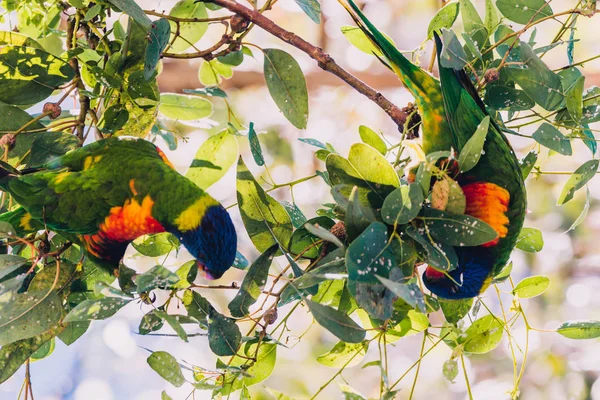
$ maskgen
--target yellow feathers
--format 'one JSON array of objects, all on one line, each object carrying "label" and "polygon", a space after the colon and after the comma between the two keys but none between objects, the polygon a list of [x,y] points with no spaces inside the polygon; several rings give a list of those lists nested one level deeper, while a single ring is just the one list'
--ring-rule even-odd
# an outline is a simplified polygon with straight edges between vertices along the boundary
[{"label": "yellow feathers", "polygon": [[175,223],[178,229],[183,232],[197,228],[200,224],[207,208],[212,206],[220,204],[210,196],[207,195],[202,197],[186,209],[175,219]]}]

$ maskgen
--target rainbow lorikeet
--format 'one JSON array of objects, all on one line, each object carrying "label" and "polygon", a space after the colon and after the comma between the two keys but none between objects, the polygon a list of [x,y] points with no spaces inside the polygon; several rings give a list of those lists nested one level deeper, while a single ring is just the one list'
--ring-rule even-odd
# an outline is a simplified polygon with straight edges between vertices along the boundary
[{"label": "rainbow lorikeet", "polygon": [[[457,299],[474,297],[486,290],[493,278],[506,263],[515,245],[524,220],[526,209],[526,193],[522,174],[515,154],[506,138],[492,118],[484,145],[484,152],[475,167],[456,178],[466,196],[466,214],[478,218],[494,228],[498,235],[497,240],[475,247],[455,247],[460,265],[447,275],[428,266],[423,276],[424,283],[430,291],[442,298]],[[440,81],[412,63],[399,52],[391,42],[374,27],[352,0],[347,0],[350,6],[343,4],[360,28],[386,59],[379,59],[393,70],[415,98],[422,117],[422,145],[425,153],[454,150],[460,152],[476,130],[480,122],[489,115],[470,79],[463,70],[458,71],[440,66]],[[442,50],[441,40],[435,35],[438,61]]]},{"label": "rainbow lorikeet", "polygon": [[72,151],[50,161],[43,166],[27,170],[17,171],[4,164],[0,170],[0,188],[8,193],[22,207],[0,216],[1,220],[13,222],[16,230],[22,232],[31,231],[46,227],[78,242],[90,256],[109,268],[117,268],[129,243],[142,235],[164,232],[173,233],[196,259],[198,267],[205,272],[208,278],[219,278],[233,263],[236,252],[236,234],[231,218],[221,204],[175,170],[159,148],[146,140],[109,138]]}]

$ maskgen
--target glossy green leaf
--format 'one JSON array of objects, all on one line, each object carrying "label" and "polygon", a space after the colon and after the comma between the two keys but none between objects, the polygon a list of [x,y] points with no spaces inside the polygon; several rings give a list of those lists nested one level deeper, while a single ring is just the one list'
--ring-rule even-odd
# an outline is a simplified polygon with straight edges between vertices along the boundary
[{"label": "glossy green leaf", "polygon": [[454,270],[458,265],[458,259],[456,253],[452,247],[445,244],[432,242],[428,237],[424,236],[425,231],[421,232],[417,231],[414,227],[410,226],[404,231],[408,236],[415,240],[419,245],[421,245],[427,256],[427,263],[434,268],[440,271],[448,272]]},{"label": "glossy green leaf", "polygon": [[362,140],[365,144],[369,145],[374,148],[378,151],[384,156],[387,152],[387,146],[384,141],[382,137],[374,131],[366,126],[360,124],[359,129],[359,134]]},{"label": "glossy green leaf", "polygon": [[74,76],[74,72],[70,65],[63,60],[54,56],[46,51],[30,47],[6,45],[0,47],[0,101],[4,103],[22,106],[30,106],[47,98],[60,86],[72,80]]},{"label": "glossy green leaf", "polygon": [[168,353],[163,351],[155,351],[148,357],[147,362],[153,370],[159,374],[164,379],[176,387],[180,387],[185,383],[185,379],[182,373],[181,368],[175,357]]},{"label": "glossy green leaf", "polygon": [[597,173],[600,162],[599,160],[589,160],[574,171],[565,184],[557,201],[557,205],[561,205],[571,200],[575,192],[585,186]]},{"label": "glossy green leaf", "polygon": [[20,46],[31,47],[43,50],[43,48],[37,41],[26,35],[17,32],[7,31],[0,31],[0,46],[9,45]]},{"label": "glossy green leaf", "polygon": [[461,172],[463,173],[469,171],[477,165],[482,154],[486,137],[489,129],[490,117],[486,116],[479,124],[475,132],[465,144],[460,152],[458,160]]},{"label": "glossy green leaf", "polygon": [[55,291],[42,290],[16,294],[9,302],[1,305],[0,312],[2,316],[0,323],[0,347],[17,341],[33,337],[49,330],[57,325],[62,315],[62,302]]},{"label": "glossy green leaf", "polygon": [[209,117],[213,111],[212,103],[205,99],[195,96],[184,95],[172,93],[162,93],[160,96],[160,102],[159,111],[166,117],[177,120],[195,120]]},{"label": "glossy green leaf", "polygon": [[63,321],[66,322],[100,320],[105,319],[113,315],[132,300],[114,297],[106,297],[95,300],[86,300],[80,303],[67,314]]},{"label": "glossy green leaf", "polygon": [[306,230],[315,236],[319,237],[321,239],[334,244],[339,248],[344,248],[344,244],[340,240],[340,239],[333,234],[329,230],[317,225],[313,225],[308,221],[304,226]]},{"label": "glossy green leaf", "polygon": [[224,176],[232,165],[234,165],[238,157],[239,151],[237,139],[226,130],[216,135],[210,137],[202,144],[196,153],[190,167],[185,176],[202,189],[205,190]]},{"label": "glossy green leaf", "polygon": [[363,341],[366,335],[366,331],[362,328],[348,316],[331,307],[319,304],[310,300],[305,300],[315,320],[322,326],[341,340],[348,343],[359,343]]},{"label": "glossy green leaf", "polygon": [[[180,22],[178,31],[175,23],[171,21],[171,33],[178,32],[179,36],[169,48],[169,52],[179,53],[188,49],[202,38],[208,29],[208,22]],[[205,4],[203,2],[199,2],[192,0],[183,0],[176,3],[170,11],[170,16],[181,18],[189,18],[204,19],[208,17]]]},{"label": "glossy green leaf", "polygon": [[347,206],[345,216],[345,228],[347,241],[351,242],[363,232],[370,224],[370,223],[375,221],[375,216],[371,209],[361,206],[358,194],[358,188],[354,187]]},{"label": "glossy green leaf", "polygon": [[468,63],[467,56],[461,44],[455,34],[452,30],[442,29],[442,33],[444,46],[440,58],[440,62],[443,67],[452,68],[456,70],[460,70]]},{"label": "glossy green leaf", "polygon": [[293,226],[290,218],[283,206],[264,191],[256,181],[240,157],[238,162],[237,173],[237,198],[243,222],[252,241],[258,251],[263,252],[277,242],[285,247],[288,243],[292,234]]},{"label": "glossy green leaf", "polygon": [[509,278],[512,271],[513,266],[513,262],[510,262],[505,266],[495,275],[493,281],[492,279],[492,284],[495,284],[500,283],[504,281]]},{"label": "glossy green leaf", "polygon": [[498,25],[500,21],[499,15],[497,10],[494,4],[493,0],[486,0],[485,3],[486,7],[485,12],[485,19],[484,24],[486,27],[488,34],[492,34]]},{"label": "glossy green leaf", "polygon": [[472,307],[473,303],[473,299],[449,300],[443,299],[439,299],[440,306],[445,317],[448,322],[452,324],[455,324],[467,315]]},{"label": "glossy green leaf", "polygon": [[583,209],[578,217],[572,224],[567,231],[568,232],[575,229],[577,227],[585,220],[588,214],[590,207],[590,200],[591,196],[590,193],[589,188],[586,188],[586,198]]},{"label": "glossy green leaf", "polygon": [[138,331],[141,335],[145,335],[152,332],[159,330],[164,326],[164,320],[157,314],[157,310],[152,310],[145,314],[140,321]]},{"label": "glossy green leaf", "polygon": [[452,359],[451,359],[444,362],[442,371],[444,376],[448,381],[453,382],[456,377],[458,376],[459,370],[458,365],[456,360]]},{"label": "glossy green leaf", "polygon": [[550,284],[550,280],[545,276],[532,276],[523,279],[516,285],[512,292],[512,293],[520,298],[530,298],[535,297],[545,292]]},{"label": "glossy green leaf", "polygon": [[443,28],[450,29],[456,20],[458,16],[459,12],[459,2],[450,2],[440,9],[431,20],[428,27],[427,34],[427,39],[433,38],[433,32],[439,32]]},{"label": "glossy green leaf", "polygon": [[139,5],[138,6],[134,0],[109,0],[109,3],[117,7],[122,11],[128,15],[134,20],[145,28],[148,29],[152,22],[146,15]]},{"label": "glossy green leaf", "polygon": [[144,77],[148,80],[153,76],[155,72],[163,51],[169,42],[171,29],[168,19],[161,18],[151,23],[148,35],[148,44],[146,47],[144,67]]},{"label": "glossy green leaf", "polygon": [[210,321],[208,327],[208,334],[209,346],[213,353],[219,356],[227,356],[236,354],[238,350],[241,340],[241,332],[233,319],[226,317],[212,309],[210,313]]},{"label": "glossy green leaf", "polygon": [[535,228],[524,227],[519,234],[516,244],[516,247],[521,250],[532,253],[538,252],[542,250],[544,243],[541,231]]},{"label": "glossy green leaf", "polygon": [[254,124],[250,121],[248,132],[248,138],[252,155],[255,161],[258,166],[264,166],[265,162],[262,150],[261,145],[256,132],[254,129]]},{"label": "glossy green leaf", "polygon": [[341,341],[336,344],[331,350],[317,357],[317,362],[328,367],[339,368],[344,366],[347,367],[351,367],[359,364],[365,356],[368,349],[368,342],[352,343],[348,343]]},{"label": "glossy green leaf", "polygon": [[558,327],[557,332],[563,336],[572,339],[592,339],[600,337],[600,321],[589,320],[585,321],[568,321],[563,323]]},{"label": "glossy green leaf", "polygon": [[423,293],[415,283],[402,283],[393,281],[377,275],[377,279],[396,295],[418,311],[425,313],[426,311],[425,303]]},{"label": "glossy green leaf", "polygon": [[460,12],[465,30],[466,32],[470,32],[474,30],[478,29],[483,26],[483,22],[473,4],[470,0],[459,0],[460,8]]},{"label": "glossy green leaf", "polygon": [[[241,389],[244,385],[248,387],[261,382],[268,378],[274,370],[277,356],[277,344],[263,342],[258,349],[256,342],[246,346],[238,353],[244,357],[236,357],[228,364],[232,367],[238,367],[245,365],[244,369],[245,373],[241,374],[233,372],[227,372],[223,379],[223,386],[219,392],[224,395],[226,395],[234,391]],[[257,360],[249,365],[246,360],[251,357]]]},{"label": "glossy green leaf", "polygon": [[166,289],[171,287],[180,281],[180,277],[166,268],[160,265],[156,265],[146,272],[136,277],[137,292],[140,293],[152,290],[157,288]]},{"label": "glossy green leaf", "polygon": [[158,257],[177,250],[179,246],[179,242],[175,236],[170,233],[159,233],[157,234],[152,234],[143,236],[132,242],[132,246],[142,255],[150,257]]},{"label": "glossy green leaf", "polygon": [[310,19],[318,25],[321,21],[321,17],[320,16],[321,12],[321,8],[320,4],[318,0],[294,0]]},{"label": "glossy green leaf", "polygon": [[408,186],[402,186],[398,189],[395,190],[387,196],[383,204],[381,211],[382,218],[385,223],[391,225],[401,225],[406,224],[416,217],[420,211],[424,200],[423,193],[420,186],[415,183]]},{"label": "glossy green leaf", "polygon": [[298,129],[306,129],[308,118],[308,93],[305,78],[298,63],[290,54],[278,49],[264,49],[264,74],[268,90],[279,109],[290,122]]},{"label": "glossy green leaf", "polygon": [[519,161],[519,163],[523,177],[524,181],[527,178],[534,167],[536,163],[538,158],[538,154],[537,152],[532,150],[524,157]]},{"label": "glossy green leaf", "polygon": [[497,110],[520,111],[528,110],[534,107],[535,103],[524,91],[511,87],[499,84],[491,86],[487,89],[486,96],[487,102],[489,106]]},{"label": "glossy green leaf", "polygon": [[536,141],[542,145],[563,155],[569,156],[572,155],[572,148],[570,140],[563,135],[559,130],[549,123],[545,122],[536,130],[532,136]]},{"label": "glossy green leaf", "polygon": [[483,354],[491,351],[498,346],[502,338],[504,325],[499,317],[489,314],[485,316],[473,322],[473,323],[465,332],[461,337],[459,341],[463,346],[465,352],[475,354]]},{"label": "glossy green leaf", "polygon": [[273,260],[275,254],[279,248],[278,245],[273,245],[257,258],[250,267],[244,279],[238,292],[234,298],[229,304],[228,307],[233,317],[240,318],[246,316],[249,311],[249,307],[256,302],[262,291],[265,286],[268,276],[269,268]]},{"label": "glossy green leaf", "polygon": [[214,97],[227,98],[227,93],[221,89],[217,87],[204,87],[206,88],[190,89],[183,89],[183,92],[187,94],[202,95]]},{"label": "glossy green leaf", "polygon": [[451,214],[438,210],[426,208],[423,218],[427,228],[432,237],[439,242],[454,246],[477,246],[492,241],[498,237],[497,233],[494,229],[484,222],[468,215]]},{"label": "glossy green leaf", "polygon": [[[376,47],[359,27],[353,26],[341,26],[341,32],[350,43],[358,49],[363,52],[370,55],[375,55],[381,58],[383,55],[380,50]],[[395,44],[391,38],[385,34],[383,35],[386,39],[395,46]]]},{"label": "glossy green leaf", "polygon": [[554,14],[549,4],[543,0],[497,0],[496,4],[501,13],[510,20],[522,24],[526,24]]}]

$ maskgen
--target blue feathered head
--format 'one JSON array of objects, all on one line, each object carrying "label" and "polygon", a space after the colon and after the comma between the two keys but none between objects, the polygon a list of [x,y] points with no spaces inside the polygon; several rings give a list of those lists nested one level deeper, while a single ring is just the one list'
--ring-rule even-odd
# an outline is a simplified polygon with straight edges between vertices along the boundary
[{"label": "blue feathered head", "polygon": [[205,211],[200,224],[197,228],[183,232],[178,233],[181,242],[191,254],[195,257],[199,269],[205,272],[207,279],[219,279],[232,265],[236,256],[237,240],[237,235],[232,221],[228,213],[221,205],[217,204],[208,207]]}]

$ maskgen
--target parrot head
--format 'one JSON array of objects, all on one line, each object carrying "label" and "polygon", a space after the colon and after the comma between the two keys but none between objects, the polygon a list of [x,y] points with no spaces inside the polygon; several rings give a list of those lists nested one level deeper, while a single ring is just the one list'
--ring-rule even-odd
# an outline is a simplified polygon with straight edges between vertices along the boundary
[{"label": "parrot head", "polygon": [[217,204],[207,208],[198,227],[187,231],[178,233],[181,242],[191,254],[195,257],[198,268],[203,271],[208,279],[219,279],[232,265],[236,256],[237,240],[236,232],[232,221],[228,213],[221,205]]},{"label": "parrot head", "polygon": [[484,248],[459,248],[457,252],[460,266],[446,274],[428,266],[423,275],[423,281],[426,287],[434,294],[443,299],[456,300],[475,297],[484,291],[491,282],[491,269],[493,265],[493,259]]}]

